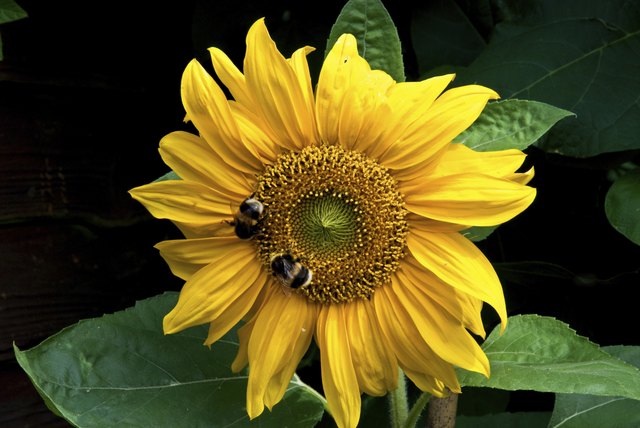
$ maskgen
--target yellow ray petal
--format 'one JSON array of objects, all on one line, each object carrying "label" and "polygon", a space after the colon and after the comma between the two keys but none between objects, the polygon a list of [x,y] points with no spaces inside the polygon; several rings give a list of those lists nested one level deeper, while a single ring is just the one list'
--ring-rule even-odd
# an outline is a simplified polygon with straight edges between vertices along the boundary
[{"label": "yellow ray petal", "polygon": [[415,124],[429,109],[435,100],[453,79],[456,75],[451,74],[430,78],[420,82],[405,82],[399,83],[390,88],[387,94],[390,116],[394,119],[386,118],[385,123],[386,128],[384,136],[376,146],[369,149],[368,155],[376,159],[383,153]]},{"label": "yellow ray petal", "polygon": [[194,224],[176,221],[172,222],[176,225],[186,238],[191,239],[196,239],[214,237],[230,237],[232,236],[237,237],[233,228],[227,220],[219,223],[214,223],[205,227],[201,224],[194,223]]},{"label": "yellow ray petal", "polygon": [[154,217],[167,219],[199,226],[204,229],[217,227],[223,222],[231,219],[233,215],[231,211],[230,202],[227,196],[223,195],[211,188],[196,182],[181,180],[172,180],[152,183],[135,188],[129,191],[133,198],[141,202]]},{"label": "yellow ray petal", "polygon": [[365,72],[361,77],[354,80],[351,85],[343,89],[344,93],[341,105],[334,106],[340,109],[338,124],[338,140],[340,145],[346,149],[360,151],[371,156],[371,149],[379,145],[382,134],[391,124],[393,117],[387,102],[386,94],[389,88],[395,85],[395,81],[385,72],[378,70]]},{"label": "yellow ray petal", "polygon": [[421,192],[415,191],[408,194],[405,199],[407,210],[432,219],[471,226],[493,226],[506,222],[526,209],[534,201],[536,193],[535,189],[504,179],[484,175],[469,173],[471,174],[460,174],[438,178],[429,182],[427,186],[422,187]]},{"label": "yellow ray petal", "polygon": [[343,101],[348,89],[352,83],[364,79],[370,71],[368,63],[358,55],[356,38],[349,34],[344,34],[339,38],[326,57],[319,75],[316,99],[316,114],[320,136],[325,143],[332,144],[339,144],[339,125]]},{"label": "yellow ray petal", "polygon": [[457,233],[434,233],[413,229],[407,238],[407,245],[411,253],[419,263],[449,285],[458,289],[491,305],[497,312],[501,319],[502,331],[506,327],[507,317],[503,291],[498,278],[492,266],[481,251],[468,239]]},{"label": "yellow ray petal", "polygon": [[489,362],[486,356],[475,340],[464,328],[461,321],[453,316],[425,293],[421,292],[402,272],[397,272],[399,283],[397,287],[393,287],[393,291],[400,304],[404,307],[423,339],[440,358],[456,366],[469,370],[489,375]]},{"label": "yellow ray petal", "polygon": [[329,411],[340,428],[355,428],[359,420],[361,404],[360,392],[353,362],[351,358],[351,351],[345,316],[344,305],[338,304],[323,306],[318,317],[317,330],[317,342],[320,350],[322,381]]},{"label": "yellow ray petal", "polygon": [[391,169],[400,170],[414,166],[427,161],[444,148],[459,134],[472,124],[480,114],[489,99],[494,99],[499,96],[490,89],[475,84],[447,90],[432,104],[431,108],[411,125],[403,134],[379,159],[382,164]]},{"label": "yellow ray petal", "polygon": [[[387,341],[398,359],[400,366],[407,372],[421,373],[442,380],[451,390],[459,390],[460,386],[452,366],[437,355],[423,339],[412,320],[389,286],[385,286],[377,289],[372,299],[381,329]],[[392,282],[397,284],[397,278],[393,277]],[[392,284],[397,287],[402,285]]]},{"label": "yellow ray petal", "polygon": [[163,326],[165,334],[171,334],[192,326],[210,322],[218,317],[237,299],[252,286],[261,272],[262,266],[255,259],[255,249],[250,243],[246,242],[244,248],[228,255],[198,271],[185,284],[180,293],[177,305],[164,317]]},{"label": "yellow ray petal", "polygon": [[241,294],[218,316],[211,322],[209,327],[208,336],[204,343],[205,345],[209,346],[215,342],[223,336],[232,328],[248,313],[262,289],[266,286],[268,279],[267,273],[263,270],[251,286],[247,288],[245,292]]},{"label": "yellow ray petal", "polygon": [[230,237],[219,237],[195,239],[190,239],[170,240],[159,242],[155,246],[169,266],[173,274],[183,279],[187,280],[196,272],[208,264],[216,262],[230,253],[237,251],[241,251],[246,247],[246,243],[234,236]]},{"label": "yellow ray petal", "polygon": [[255,317],[253,317],[248,321],[241,327],[237,331],[239,341],[239,345],[238,352],[231,366],[232,372],[238,373],[246,367],[248,363],[248,345],[255,322]]},{"label": "yellow ray petal", "polygon": [[246,108],[250,109],[254,109],[254,101],[248,88],[247,87],[245,78],[241,71],[237,68],[226,54],[218,48],[213,47],[208,49],[211,57],[213,66],[216,74],[220,80],[227,88],[235,100]]},{"label": "yellow ray petal", "polygon": [[514,182],[524,185],[528,184],[533,178],[535,173],[534,168],[533,166],[532,168],[531,168],[525,172],[521,173],[515,173],[507,175],[505,178]]},{"label": "yellow ray petal", "polygon": [[372,396],[381,396],[397,387],[397,360],[386,343],[379,328],[371,302],[361,300],[357,300],[344,307],[346,330],[348,334],[354,366],[360,389]]},{"label": "yellow ray petal", "polygon": [[[247,411],[251,419],[261,414],[265,404],[273,405],[275,400],[281,398],[280,391],[284,392],[281,385],[271,383],[274,378],[281,382],[285,381],[285,389],[313,336],[313,328],[316,318],[316,305],[310,303],[303,297],[293,294],[286,295],[277,285],[273,284],[275,290],[269,295],[256,316],[248,346],[248,357],[250,369],[247,391]],[[271,390],[268,402],[265,403],[267,388]]]},{"label": "yellow ray petal", "polygon": [[189,118],[215,153],[231,167],[243,172],[252,174],[262,170],[262,164],[245,145],[229,107],[228,101],[223,92],[216,82],[196,60],[192,60],[187,66],[182,77],[181,87],[182,101]]},{"label": "yellow ray petal", "polygon": [[444,154],[439,160],[436,167],[429,175],[430,179],[440,177],[458,174],[469,173],[476,173],[501,178],[503,178],[517,170],[521,166],[524,161],[526,156],[522,151],[515,149],[497,151],[477,152],[461,144],[450,144]]},{"label": "yellow ray petal", "polygon": [[[406,217],[408,223],[410,228],[419,227],[420,229],[432,232],[436,232],[447,233],[458,232],[469,228],[469,226],[461,225],[453,223],[449,223],[441,221],[423,217],[417,214],[409,212]],[[401,188],[401,192],[407,195],[411,193],[411,191],[405,191],[406,189]]]},{"label": "yellow ray petal", "polygon": [[262,123],[259,117],[239,103],[230,102],[230,107],[244,140],[251,143],[251,147],[255,154],[261,161],[265,165],[273,164],[276,158],[282,151],[284,146],[278,143],[276,137],[271,136],[265,132],[269,130],[268,126]]},{"label": "yellow ray petal", "polygon": [[[407,376],[420,390],[428,393],[436,397],[440,398],[446,396],[445,389],[446,388],[445,384],[432,376],[424,373],[414,371],[408,368],[402,367],[403,371]],[[457,392],[461,392],[459,389]]]},{"label": "yellow ray petal", "polygon": [[449,312],[455,318],[461,322],[475,334],[484,337],[485,333],[480,313],[482,307],[482,303],[479,299],[473,298],[455,288],[450,286],[431,272],[425,269],[411,254],[406,254],[402,268],[397,273],[400,283],[410,285],[416,290],[432,299]]},{"label": "yellow ray petal", "polygon": [[178,131],[166,135],[160,142],[160,153],[164,162],[183,179],[195,181],[199,183],[204,184],[233,199],[242,200],[253,192],[249,179],[239,171],[225,163],[210,147],[202,138],[186,132]]},{"label": "yellow ray petal", "polygon": [[310,73],[306,56],[315,50],[315,48],[308,46],[296,50],[290,59],[286,60],[293,70],[298,80],[299,85],[307,107],[308,111],[312,112],[314,137],[312,141],[319,141],[319,137],[315,123],[315,102],[313,90]]},{"label": "yellow ray petal", "polygon": [[281,144],[291,149],[300,149],[315,142],[316,129],[314,113],[305,99],[305,90],[301,86],[295,71],[277,49],[264,24],[264,19],[260,19],[253,24],[247,35],[247,49],[244,64],[244,69],[247,86],[251,92],[264,120],[268,123],[271,129],[278,137]]}]

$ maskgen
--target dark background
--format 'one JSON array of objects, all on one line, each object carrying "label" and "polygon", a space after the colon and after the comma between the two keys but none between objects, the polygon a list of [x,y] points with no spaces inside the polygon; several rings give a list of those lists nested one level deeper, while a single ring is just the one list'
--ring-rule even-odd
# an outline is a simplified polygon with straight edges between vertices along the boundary
[{"label": "dark background", "polygon": [[[186,129],[179,93],[180,77],[187,62],[195,56],[211,70],[206,47],[218,46],[241,66],[246,32],[257,17],[266,16],[268,28],[286,57],[303,44],[317,47],[309,62],[317,76],[329,31],[344,2],[333,0],[313,9],[295,1],[250,2],[237,0],[228,5],[204,1],[136,2],[18,1],[30,17],[0,26],[5,57],[0,66],[0,427],[68,426],[49,411],[13,358],[12,343],[25,350],[76,321],[131,307],[135,301],[169,290],[179,290],[181,282],[173,276],[152,246],[159,241],[180,236],[169,222],[152,219],[143,208],[129,197],[127,189],[149,182],[167,172],[156,150],[160,138],[173,130]],[[597,343],[639,345],[634,298],[639,279],[640,250],[608,225],[602,204],[609,184],[603,164],[615,162],[615,154],[587,160],[566,159],[531,148],[529,160],[537,169],[532,185],[540,191],[532,207],[479,245],[494,263],[504,283],[510,313],[536,313],[557,317]],[[428,6],[406,2],[385,2],[401,34],[408,80],[417,80],[418,72],[410,37],[412,11]],[[524,393],[512,395],[510,410],[549,408],[549,396],[534,400]]]}]

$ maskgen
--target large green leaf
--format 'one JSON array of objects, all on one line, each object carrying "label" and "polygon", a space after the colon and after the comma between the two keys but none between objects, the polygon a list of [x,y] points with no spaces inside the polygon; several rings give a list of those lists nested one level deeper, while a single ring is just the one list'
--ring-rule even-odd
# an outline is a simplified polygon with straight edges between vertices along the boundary
[{"label": "large green leaf", "polygon": [[[607,427],[631,428],[640,426],[640,401],[617,397],[606,397],[576,394],[557,394],[556,400],[549,427],[576,428],[594,428]],[[614,346],[604,348],[608,353],[640,368],[640,346]]]},{"label": "large green leaf", "polygon": [[[29,351],[15,350],[17,359],[49,406],[75,426],[83,427],[138,426],[162,427],[227,426],[249,424],[245,406],[247,379],[245,374],[232,374],[230,365],[237,352],[238,344],[235,330],[227,334],[209,349],[202,344],[207,332],[206,326],[195,328],[174,335],[164,336],[162,332],[162,318],[177,302],[177,294],[171,293],[138,302],[134,308],[96,319],[83,321],[64,330]],[[255,426],[272,427],[292,426],[305,427],[313,426],[323,415],[323,402],[315,392],[294,377],[284,398],[271,412],[267,411],[256,420]]]},{"label": "large green leaf", "polygon": [[27,13],[13,0],[0,0],[0,24],[17,20],[22,19],[27,17]]},{"label": "large green leaf", "polygon": [[505,98],[523,98],[541,101],[577,113],[577,119],[564,121],[552,129],[547,139],[538,145],[546,151],[579,157],[587,157],[602,153],[640,148],[640,139],[636,138],[640,131],[640,81],[637,77],[640,69],[640,20],[631,28],[621,29],[596,16],[592,18],[579,17],[556,21],[549,20],[532,25],[528,23],[505,23],[497,27],[496,35],[481,55],[467,68],[458,74],[457,83],[479,83],[495,89]]},{"label": "large green leaf", "polygon": [[491,375],[489,379],[479,374],[460,370],[460,383],[466,386],[482,386],[510,390],[532,390],[546,392],[589,394],[603,396],[619,396],[640,399],[640,370],[610,355],[585,338],[579,336],[567,325],[552,318],[533,315],[511,317],[505,333],[501,336],[497,327],[482,345],[491,363]]},{"label": "large green leaf", "polygon": [[636,244],[640,245],[640,168],[638,168],[621,176],[615,181],[607,193],[605,201],[605,209],[606,215],[609,221],[614,228]]},{"label": "large green leaf", "polygon": [[532,101],[512,99],[490,103],[486,106],[479,118],[466,130],[454,139],[454,143],[461,143],[477,151],[490,151],[503,150],[515,148],[523,150],[538,140],[560,120],[573,115],[573,113],[544,103]]},{"label": "large green leaf", "polygon": [[372,69],[379,69],[383,70],[393,77],[396,81],[401,82],[405,80],[404,67],[400,42],[396,27],[384,6],[380,0],[349,0],[343,8],[331,30],[326,49],[325,56],[342,34],[347,33],[353,34],[358,42],[358,48],[360,55],[368,61]]},{"label": "large green leaf", "polygon": [[457,2],[453,0],[437,0],[422,3],[416,6],[411,18],[411,34],[419,70],[422,74],[437,67],[445,65],[467,65],[473,61],[486,45],[485,41],[462,10]]}]

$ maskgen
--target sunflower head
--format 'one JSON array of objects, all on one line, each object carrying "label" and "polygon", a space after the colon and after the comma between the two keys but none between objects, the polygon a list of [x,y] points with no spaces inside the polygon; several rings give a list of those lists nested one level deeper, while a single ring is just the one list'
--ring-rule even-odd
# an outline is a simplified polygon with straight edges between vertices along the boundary
[{"label": "sunflower head", "polygon": [[174,273],[186,281],[175,308],[163,319],[166,334],[199,324],[210,323],[207,345],[215,342],[241,320],[246,321],[239,331],[240,346],[233,370],[250,365],[246,407],[251,418],[280,401],[298,364],[314,337],[319,347],[323,385],[330,410],[341,428],[357,426],[361,392],[381,396],[396,387],[398,367],[421,389],[437,395],[461,391],[453,366],[489,375],[489,362],[471,333],[485,336],[480,311],[484,301],[496,309],[505,327],[506,311],[501,285],[489,261],[460,232],[468,227],[497,225],[517,215],[532,202],[536,191],[526,185],[534,172],[517,173],[525,155],[517,150],[479,153],[451,141],[474,122],[488,101],[498,97],[493,90],[475,84],[446,90],[454,75],[434,77],[420,82],[398,83],[383,71],[373,70],[357,51],[356,39],[347,33],[339,38],[325,60],[314,92],[305,56],[313,50],[305,46],[284,59],[260,19],[249,30],[243,72],[238,69],[220,49],[210,49],[215,72],[234,98],[228,101],[216,81],[194,60],[186,68],[181,85],[184,108],[200,135],[174,131],[161,141],[160,152],[165,162],[183,179],[145,185],[130,191],[155,217],[171,219],[185,234],[185,239],[160,242],[157,246]]}]

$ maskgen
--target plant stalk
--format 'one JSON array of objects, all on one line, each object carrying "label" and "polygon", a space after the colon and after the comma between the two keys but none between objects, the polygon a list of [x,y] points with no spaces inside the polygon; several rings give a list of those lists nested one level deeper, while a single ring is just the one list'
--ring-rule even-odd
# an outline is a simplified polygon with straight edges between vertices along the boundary
[{"label": "plant stalk", "polygon": [[450,391],[450,395],[446,397],[440,398],[433,397],[430,401],[428,407],[427,428],[455,428],[458,394],[452,393]]},{"label": "plant stalk", "polygon": [[388,394],[390,413],[390,417],[393,428],[403,428],[408,417],[408,399],[407,394],[406,379],[402,370],[398,369],[398,385],[396,389]]}]

